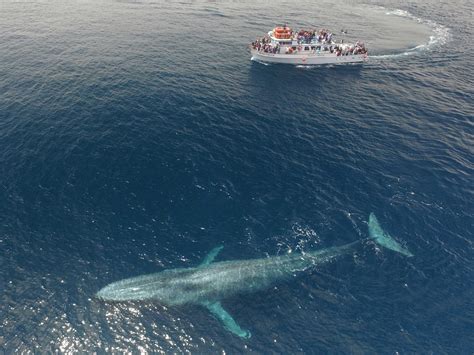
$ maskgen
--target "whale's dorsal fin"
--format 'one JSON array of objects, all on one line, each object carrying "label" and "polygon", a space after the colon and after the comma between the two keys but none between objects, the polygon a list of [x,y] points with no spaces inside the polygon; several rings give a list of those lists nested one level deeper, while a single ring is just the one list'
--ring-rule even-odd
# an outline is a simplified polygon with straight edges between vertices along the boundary
[{"label": "whale's dorsal fin", "polygon": [[233,333],[242,338],[246,338],[246,339],[251,337],[251,333],[247,330],[242,329],[236,322],[233,318],[222,306],[219,302],[206,302],[202,304],[215,316],[215,317],[221,321],[226,329]]},{"label": "whale's dorsal fin", "polygon": [[218,246],[211,250],[199,266],[201,267],[206,266],[212,263],[215,258],[223,248],[223,246]]}]

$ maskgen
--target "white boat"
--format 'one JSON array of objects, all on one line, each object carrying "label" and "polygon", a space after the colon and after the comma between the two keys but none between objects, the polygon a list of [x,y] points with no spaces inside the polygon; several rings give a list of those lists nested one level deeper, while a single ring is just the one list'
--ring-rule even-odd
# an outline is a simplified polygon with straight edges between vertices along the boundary
[{"label": "white boat", "polygon": [[302,30],[295,32],[290,28],[286,26],[278,27],[268,32],[267,36],[257,40],[251,44],[250,49],[253,60],[269,63],[278,63],[298,65],[339,64],[346,63],[360,63],[366,61],[369,56],[364,44],[360,42],[354,43],[337,43],[332,40],[333,34],[326,30]]}]

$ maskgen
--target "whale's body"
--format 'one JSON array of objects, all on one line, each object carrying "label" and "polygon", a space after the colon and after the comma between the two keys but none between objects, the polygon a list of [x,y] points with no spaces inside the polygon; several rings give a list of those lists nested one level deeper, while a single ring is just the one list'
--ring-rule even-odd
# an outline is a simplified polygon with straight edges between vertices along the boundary
[{"label": "whale's body", "polygon": [[[122,280],[111,284],[99,291],[98,296],[105,299],[115,301],[144,300],[153,299],[167,305],[180,305],[190,303],[198,303],[221,300],[238,294],[252,292],[267,288],[268,286],[297,272],[341,255],[341,248],[334,248],[330,250],[326,249],[321,252],[298,254],[292,254],[281,256],[258,259],[215,262],[190,268],[170,269],[158,273],[140,276]],[[348,250],[352,249],[352,245],[346,245],[343,249]]]},{"label": "whale's body", "polygon": [[[249,337],[251,333],[242,329],[222,307],[219,301],[236,295],[265,289],[277,282],[285,279],[300,271],[304,271],[354,251],[361,241],[345,245],[301,254],[297,253],[259,259],[212,262],[222,248],[218,247],[212,250],[200,266],[189,268],[171,269],[156,273],[126,279],[109,284],[98,292],[97,296],[108,301],[128,301],[155,300],[163,304],[172,306],[187,304],[196,304],[205,306],[221,321],[228,330],[242,337]],[[382,230],[375,216],[371,214],[369,218],[369,231],[370,239],[383,246],[408,256],[413,255]]]}]

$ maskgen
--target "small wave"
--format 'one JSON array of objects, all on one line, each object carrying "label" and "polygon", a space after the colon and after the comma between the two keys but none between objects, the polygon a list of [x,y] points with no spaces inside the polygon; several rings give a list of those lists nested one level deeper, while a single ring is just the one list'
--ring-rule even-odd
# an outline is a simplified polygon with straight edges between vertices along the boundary
[{"label": "small wave", "polygon": [[322,67],[319,65],[296,65],[295,67],[298,69],[306,69],[304,70],[310,69]]},{"label": "small wave", "polygon": [[386,11],[386,15],[403,17],[411,19],[421,24],[428,25],[432,30],[434,34],[430,37],[428,42],[409,49],[402,53],[370,56],[373,58],[382,59],[391,58],[395,58],[407,56],[415,54],[422,51],[430,50],[443,45],[447,43],[449,39],[450,35],[450,29],[431,20],[421,18],[416,16],[405,10],[395,9],[395,10]]},{"label": "small wave", "polygon": [[411,15],[408,11],[399,9],[394,9],[396,10],[392,10],[385,13],[388,15],[394,15],[402,17],[411,17]]},{"label": "small wave", "polygon": [[368,57],[371,59],[375,58],[377,59],[381,59],[398,58],[408,56],[415,54],[426,47],[426,44],[423,44],[409,49],[404,52],[400,53],[389,54],[379,55],[375,55]]},{"label": "small wave", "polygon": [[253,57],[251,57],[251,61],[253,61],[260,64],[267,66],[271,65],[271,63],[264,62],[257,59]]}]

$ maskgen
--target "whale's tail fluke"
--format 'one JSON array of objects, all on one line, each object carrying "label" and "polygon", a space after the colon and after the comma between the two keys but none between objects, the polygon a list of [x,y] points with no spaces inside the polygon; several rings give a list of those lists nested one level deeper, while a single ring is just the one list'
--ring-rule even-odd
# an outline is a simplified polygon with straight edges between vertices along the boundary
[{"label": "whale's tail fluke", "polygon": [[373,213],[370,213],[368,226],[369,230],[369,234],[370,238],[374,240],[378,244],[384,247],[400,253],[408,257],[414,256],[409,250],[405,248],[396,241],[387,233],[382,229],[376,217]]}]

